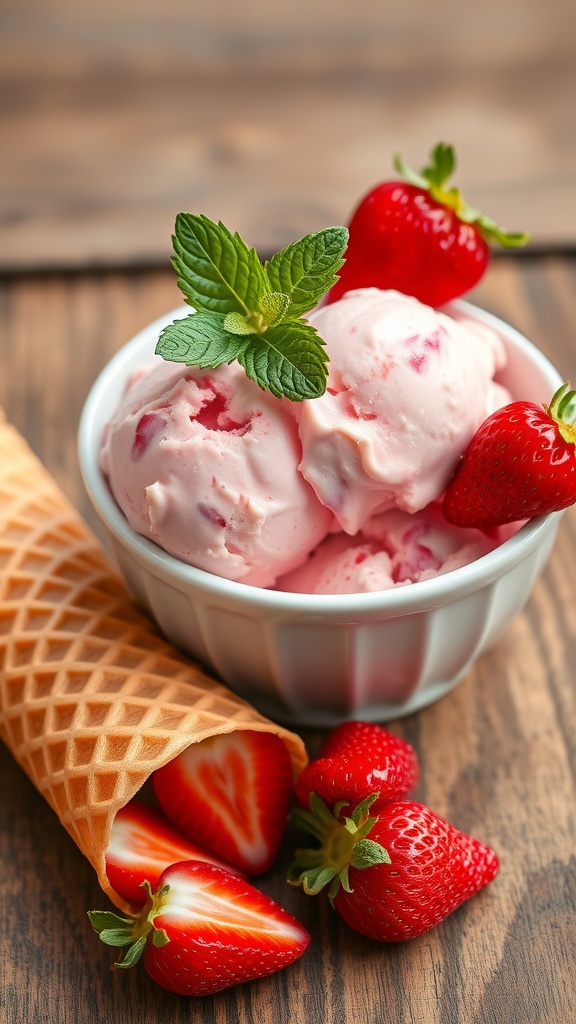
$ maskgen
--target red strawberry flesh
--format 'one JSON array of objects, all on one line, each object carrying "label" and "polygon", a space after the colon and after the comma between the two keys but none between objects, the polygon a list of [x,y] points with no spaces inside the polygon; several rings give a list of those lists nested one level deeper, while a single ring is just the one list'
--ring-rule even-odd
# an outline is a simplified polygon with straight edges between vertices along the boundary
[{"label": "red strawberry flesh", "polygon": [[106,852],[106,872],[111,885],[118,894],[133,905],[144,905],[148,896],[141,884],[147,879],[154,889],[162,872],[171,864],[185,860],[200,860],[218,864],[225,869],[229,867],[207,850],[195,844],[169,822],[162,813],[138,800],[132,800],[116,814],[112,828],[110,839]]},{"label": "red strawberry flesh", "polygon": [[233,985],[265,976],[289,965],[303,953],[310,941],[307,931],[290,915],[268,897],[247,883],[213,866],[192,863],[173,866],[160,878],[159,887],[170,885],[165,906],[154,920],[154,927],[165,930],[170,942],[159,950],[149,941],[144,954],[144,964],[150,976],[163,987],[180,994],[201,995],[213,993]]},{"label": "red strawberry flesh", "polygon": [[242,879],[212,864],[193,861],[172,865],[161,875],[156,892],[147,884],[147,901],[139,914],[126,918],[107,911],[89,911],[91,924],[104,943],[125,951],[114,966],[127,969],[135,965],[143,954],[144,964],[151,978],[169,991],[182,995],[197,996],[211,994],[236,984],[265,976],[289,965],[303,953],[310,941],[309,933],[290,915],[271,899]]},{"label": "red strawberry flesh", "polygon": [[291,759],[283,741],[274,734],[249,730],[239,730],[193,744],[182,754],[154,773],[152,781],[157,799],[165,814],[190,838],[248,874],[258,874],[269,870],[276,857],[283,835],[293,791]]}]

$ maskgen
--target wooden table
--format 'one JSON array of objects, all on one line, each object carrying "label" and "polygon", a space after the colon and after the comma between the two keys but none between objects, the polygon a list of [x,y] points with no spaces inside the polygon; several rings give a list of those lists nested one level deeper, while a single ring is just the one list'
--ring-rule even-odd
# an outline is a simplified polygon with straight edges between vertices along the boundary
[{"label": "wooden table", "polygon": [[469,201],[511,230],[531,230],[537,248],[573,246],[576,209],[576,133],[573,113],[576,90],[576,6],[569,0],[507,0],[468,5],[464,19],[459,0],[329,1],[290,0],[290,4],[164,0],[160,3],[110,0],[6,0],[0,9],[0,271],[152,265],[168,259],[175,211],[190,210],[221,219],[263,253],[348,216],[359,195],[392,170],[392,155],[399,150],[416,169],[425,165],[430,148],[440,139],[455,144],[459,157],[457,182]]},{"label": "wooden table", "polygon": [[[99,529],[81,484],[74,444],[80,410],[97,371],[136,330],[181,302],[168,261],[174,214],[187,209],[222,219],[265,254],[308,231],[344,221],[359,195],[388,172],[396,149],[419,168],[436,140],[454,142],[459,156],[458,181],[468,199],[511,229],[533,232],[531,255],[498,256],[473,298],[524,331],[576,385],[576,138],[574,127],[576,8],[570,0],[485,0],[462,11],[456,0],[403,0],[281,4],[163,0],[163,4],[118,4],[116,0],[7,1],[0,15],[0,403],[92,526]],[[455,691],[436,705],[390,726],[414,743],[423,768],[416,797],[496,849],[503,865],[496,881],[437,928],[414,942],[389,948],[367,941],[344,926],[323,900],[311,901],[284,882],[294,838],[288,835],[278,866],[258,883],[309,927],[313,943],[299,962],[273,977],[198,1001],[171,996],[150,982],[144,970],[110,973],[113,954],[97,940],[85,911],[106,905],[90,866],[4,747],[0,745],[0,1024],[273,1024],[570,1024],[576,1020],[576,692],[576,509],[564,515],[556,547],[524,611]],[[312,731],[304,736],[313,754],[321,735]]]},{"label": "wooden table", "polygon": [[[92,933],[85,911],[106,905],[90,866],[4,747],[0,748],[0,886],[3,918],[0,933],[0,1024],[176,1024],[190,1020],[211,1024],[284,1021],[297,1024],[563,1024],[576,1020],[576,696],[574,670],[576,652],[576,512],[564,516],[555,550],[525,609],[493,650],[482,657],[460,686],[436,705],[390,726],[415,744],[422,766],[422,780],[415,794],[438,812],[493,846],[501,856],[501,872],[492,884],[433,931],[413,942],[390,947],[367,941],[344,926],[323,900],[311,901],[283,881],[293,842],[289,835],[277,868],[258,884],[301,919],[312,933],[312,945],[299,962],[275,976],[198,1001],[172,996],[150,982],[142,967],[127,974],[111,973],[112,954]],[[180,299],[170,271],[129,271],[12,277],[0,281],[0,402],[77,506],[96,525],[79,480],[74,434],[82,404],[94,375],[114,351],[142,325],[177,304]],[[576,257],[551,255],[497,258],[474,298],[534,339],[566,375],[576,377]],[[311,753],[317,748],[320,733],[306,734]]]}]

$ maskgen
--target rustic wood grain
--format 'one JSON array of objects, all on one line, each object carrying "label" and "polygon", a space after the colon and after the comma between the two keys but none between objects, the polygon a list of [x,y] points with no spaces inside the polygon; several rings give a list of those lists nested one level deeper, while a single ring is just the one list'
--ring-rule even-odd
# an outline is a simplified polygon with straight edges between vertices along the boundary
[{"label": "rustic wood grain", "polygon": [[[423,776],[415,794],[459,826],[491,844],[501,856],[501,871],[493,883],[433,931],[411,943],[388,947],[365,940],[340,923],[324,901],[308,899],[283,881],[295,837],[288,835],[278,867],[258,884],[300,918],[312,934],[312,946],[298,963],[273,977],[198,1001],[172,996],[151,983],[142,968],[126,974],[109,971],[113,954],[98,941],[87,921],[86,910],[105,905],[91,868],[5,748],[0,748],[0,897],[4,915],[0,932],[0,1021],[4,1024],[142,1024],[185,1024],[241,1024],[276,1020],[302,1024],[566,1024],[576,1018],[576,696],[572,667],[576,658],[576,510],[565,514],[555,550],[526,608],[495,647],[483,656],[458,689],[435,705],[390,726],[416,745]],[[142,325],[180,302],[171,273],[47,275],[0,281],[0,402],[66,491],[92,522],[76,465],[75,432],[81,405],[92,379],[110,355]],[[576,259],[551,257],[497,260],[474,297],[533,338],[567,376],[576,376]],[[304,734],[311,752],[317,749],[320,733]]]},{"label": "rustic wood grain", "polygon": [[467,7],[465,18],[456,0],[351,4],[338,0],[326,7],[299,0],[291,5],[169,2],[161,5],[130,5],[9,0],[0,11],[0,271],[167,264],[175,214],[185,209],[222,219],[259,249],[269,253],[310,230],[345,222],[362,193],[391,173],[391,156],[399,149],[416,168],[424,165],[432,145],[441,138],[455,143],[460,159],[458,181],[470,201],[512,230],[531,230],[538,248],[573,247],[576,239],[576,135],[573,107],[576,84],[576,7],[565,0],[511,0],[503,7],[495,0]]}]

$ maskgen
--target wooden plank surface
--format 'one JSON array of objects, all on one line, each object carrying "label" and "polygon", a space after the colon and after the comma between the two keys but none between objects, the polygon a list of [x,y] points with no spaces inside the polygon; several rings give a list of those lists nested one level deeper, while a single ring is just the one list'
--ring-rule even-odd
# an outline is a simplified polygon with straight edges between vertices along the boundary
[{"label": "wooden plank surface", "polygon": [[494,0],[462,10],[456,1],[374,4],[369,0],[316,5],[297,0],[289,5],[183,3],[171,0],[162,5],[28,0],[6,0],[0,13],[0,270],[165,264],[176,212],[187,209],[222,219],[265,253],[308,231],[346,221],[357,199],[373,184],[390,174],[392,154],[398,149],[419,168],[440,138],[455,143],[460,157],[459,183],[471,202],[511,229],[532,231],[537,248],[572,247],[576,240],[576,126],[573,109],[576,86],[576,7],[565,0],[510,0],[504,7]]},{"label": "wooden plank surface", "polygon": [[[283,973],[198,1001],[172,996],[150,982],[142,968],[128,974],[111,973],[112,953],[98,941],[88,924],[86,910],[106,906],[91,868],[5,748],[0,748],[0,897],[4,915],[0,932],[0,1021],[4,1024],[180,1024],[190,1020],[211,1024],[252,1024],[255,1020],[315,1024],[565,1024],[576,1019],[576,777],[576,695],[573,670],[576,648],[576,511],[564,515],[556,548],[526,608],[491,652],[484,655],[459,687],[435,706],[390,725],[415,745],[423,768],[417,793],[433,809],[495,847],[501,859],[501,872],[492,884],[433,931],[410,943],[389,947],[369,942],[345,927],[323,901],[312,902],[283,881],[294,838],[288,835],[278,866],[258,884],[299,917],[312,933],[312,945],[302,959]],[[18,278],[0,283],[0,402],[68,494],[94,524],[83,493],[76,460],[75,433],[80,408],[93,377],[110,355],[139,328],[180,301],[171,274],[145,273]],[[575,376],[576,259],[497,260],[474,297],[534,339],[567,376]],[[311,752],[316,751],[320,733],[304,733]]]}]

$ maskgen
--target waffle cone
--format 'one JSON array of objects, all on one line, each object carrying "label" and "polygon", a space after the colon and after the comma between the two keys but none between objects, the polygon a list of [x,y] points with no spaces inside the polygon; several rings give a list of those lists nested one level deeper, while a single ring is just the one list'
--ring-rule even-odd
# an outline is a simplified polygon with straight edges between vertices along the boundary
[{"label": "waffle cone", "polygon": [[4,418],[0,409],[0,736],[97,872],[100,885],[118,907],[128,909],[109,884],[105,869],[105,854],[115,813],[135,795],[154,770],[164,765],[191,744],[212,736],[244,729],[277,733],[286,743],[297,772],[306,764],[306,754],[301,738],[269,720],[177,652],[159,634],[149,619],[137,609],[98,541],[20,435]]}]

